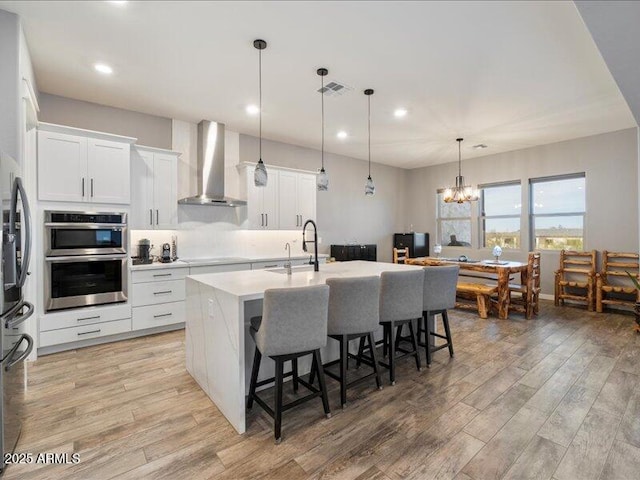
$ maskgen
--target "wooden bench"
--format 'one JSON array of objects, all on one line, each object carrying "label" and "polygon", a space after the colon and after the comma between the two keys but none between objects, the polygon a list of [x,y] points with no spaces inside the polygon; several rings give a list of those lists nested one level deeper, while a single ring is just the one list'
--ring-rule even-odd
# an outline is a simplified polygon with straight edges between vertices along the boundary
[{"label": "wooden bench", "polygon": [[471,296],[475,296],[477,306],[472,305],[460,302],[456,302],[456,308],[477,310],[480,317],[484,319],[488,318],[488,311],[490,304],[490,299],[491,295],[497,294],[497,286],[475,283],[458,282],[457,287],[457,293]]}]

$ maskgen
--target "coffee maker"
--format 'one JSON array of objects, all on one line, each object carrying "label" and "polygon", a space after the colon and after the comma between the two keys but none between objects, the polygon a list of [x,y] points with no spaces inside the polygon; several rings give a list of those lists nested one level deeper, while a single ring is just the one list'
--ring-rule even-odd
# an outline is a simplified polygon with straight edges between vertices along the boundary
[{"label": "coffee maker", "polygon": [[150,254],[152,246],[150,240],[146,239],[141,239],[138,243],[138,254],[137,261],[134,261],[134,264],[149,264],[153,261]]}]

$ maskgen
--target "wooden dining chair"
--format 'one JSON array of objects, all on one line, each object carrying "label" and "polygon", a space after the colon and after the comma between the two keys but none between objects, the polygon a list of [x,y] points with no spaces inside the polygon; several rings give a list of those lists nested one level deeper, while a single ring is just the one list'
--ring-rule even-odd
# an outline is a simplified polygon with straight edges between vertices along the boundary
[{"label": "wooden dining chair", "polygon": [[602,259],[603,263],[601,272],[596,275],[596,311],[601,313],[606,305],[615,305],[633,307],[637,301],[640,301],[640,291],[638,291],[628,275],[628,273],[640,279],[640,270],[639,255],[636,253],[620,253],[604,251]]},{"label": "wooden dining chair", "polygon": [[531,252],[528,254],[527,271],[522,273],[520,285],[509,285],[510,304],[509,309],[524,313],[526,318],[530,319],[533,315],[537,315],[539,310],[539,298],[541,289],[540,284],[540,252]]},{"label": "wooden dining chair", "polygon": [[408,258],[409,260],[409,251],[408,247],[402,248],[395,248],[394,246],[393,253],[393,263],[397,264],[399,263],[403,263],[403,265]]},{"label": "wooden dining chair", "polygon": [[586,251],[578,251],[562,250],[560,253],[560,261],[559,268],[555,273],[555,288],[554,301],[556,306],[565,305],[565,300],[569,300],[572,302],[581,302],[586,304],[588,310],[593,311],[595,307],[594,293],[595,289],[596,261],[596,250]]}]

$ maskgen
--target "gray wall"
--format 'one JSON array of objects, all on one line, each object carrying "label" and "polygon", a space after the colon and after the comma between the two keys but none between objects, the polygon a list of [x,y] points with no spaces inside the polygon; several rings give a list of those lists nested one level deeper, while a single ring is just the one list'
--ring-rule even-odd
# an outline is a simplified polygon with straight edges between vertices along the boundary
[{"label": "gray wall", "polygon": [[19,161],[20,148],[19,143],[19,107],[20,103],[19,80],[19,19],[15,14],[0,10],[0,134],[0,149]]},{"label": "gray wall", "polygon": [[[317,219],[319,234],[322,238],[321,253],[328,253],[330,244],[342,244],[346,242],[369,243],[378,244],[378,259],[382,261],[392,261],[392,233],[405,230],[405,197],[407,170],[372,163],[372,176],[376,184],[376,194],[371,197],[365,197],[364,190],[367,174],[367,162],[351,158],[325,153],[325,168],[330,178],[329,192],[317,192]],[[282,143],[263,140],[263,157],[268,169],[269,164],[299,169],[317,171],[320,166],[320,151]],[[240,161],[255,163],[258,158],[258,138],[240,134]]]},{"label": "gray wall", "polygon": [[[584,172],[586,177],[585,249],[638,252],[638,148],[635,128],[516,151],[482,157],[463,162],[462,167],[466,180],[474,185],[504,181],[520,180],[522,187],[522,240],[524,247],[521,251],[505,251],[504,259],[524,260],[527,254],[529,229],[528,222],[528,178]],[[431,241],[432,247],[436,240],[436,190],[452,183],[455,179],[457,164],[451,163],[411,170],[408,175],[407,206],[408,218],[416,230],[432,232]],[[558,265],[558,253],[542,251],[542,293],[553,294],[553,273]],[[484,249],[456,247],[444,247],[442,255],[451,256],[465,254],[471,258],[490,258],[490,251]],[[479,224],[472,220],[472,238],[474,247],[479,244]],[[473,219],[477,219],[477,204],[473,204],[472,211]]]},{"label": "gray wall", "polygon": [[110,133],[138,138],[137,144],[170,149],[172,141],[172,128],[171,119],[146,114],[97,104],[44,93],[39,96],[40,108],[39,121]]}]

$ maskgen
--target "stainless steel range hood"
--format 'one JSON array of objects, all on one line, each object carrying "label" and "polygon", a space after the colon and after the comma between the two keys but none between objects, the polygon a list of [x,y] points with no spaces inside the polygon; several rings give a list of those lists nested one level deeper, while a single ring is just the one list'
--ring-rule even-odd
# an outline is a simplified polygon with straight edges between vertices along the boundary
[{"label": "stainless steel range hood", "polygon": [[197,180],[198,190],[197,195],[181,199],[178,203],[185,205],[196,205],[230,207],[246,205],[245,201],[229,198],[224,195],[225,151],[224,147],[225,141],[225,124],[204,120],[198,124],[197,145]]}]

